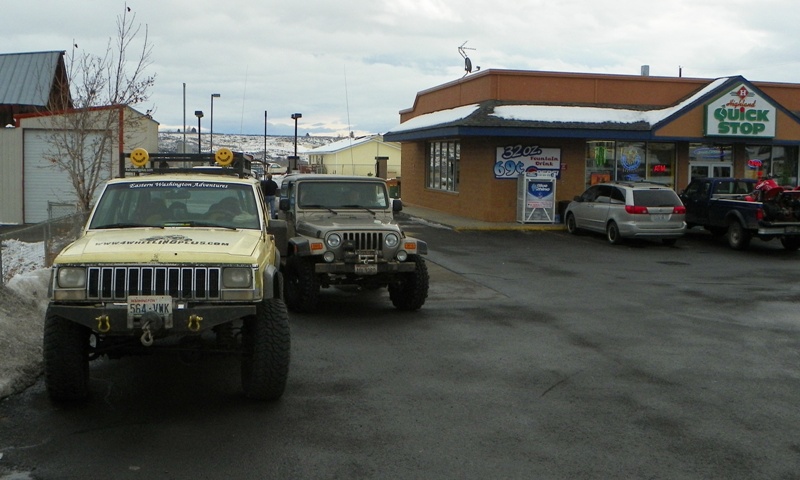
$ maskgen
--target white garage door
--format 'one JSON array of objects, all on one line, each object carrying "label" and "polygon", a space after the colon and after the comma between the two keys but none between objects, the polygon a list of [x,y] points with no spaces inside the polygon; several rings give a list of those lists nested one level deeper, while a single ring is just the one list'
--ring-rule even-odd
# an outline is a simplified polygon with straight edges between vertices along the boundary
[{"label": "white garage door", "polygon": [[[61,203],[76,205],[77,201],[69,174],[48,162],[45,157],[51,156],[54,149],[50,142],[51,132],[44,130],[25,130],[24,135],[24,153],[23,157],[24,165],[23,173],[24,177],[24,223],[38,223],[48,219],[48,202]],[[109,178],[108,171],[103,178]]]}]

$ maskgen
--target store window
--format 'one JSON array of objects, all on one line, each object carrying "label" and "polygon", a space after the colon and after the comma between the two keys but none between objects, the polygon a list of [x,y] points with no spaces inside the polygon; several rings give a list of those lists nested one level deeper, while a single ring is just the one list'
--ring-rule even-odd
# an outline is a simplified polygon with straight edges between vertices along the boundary
[{"label": "store window", "polygon": [[624,142],[602,141],[589,141],[587,147],[585,169],[585,182],[587,186],[607,181],[648,181],[662,184],[670,187],[674,185],[675,163],[675,144],[666,143]]},{"label": "store window", "polygon": [[785,186],[798,186],[798,147],[793,146],[789,147],[781,146],[746,146],[747,162],[745,169],[745,174],[746,178],[756,178],[769,177],[775,179],[778,184]]},{"label": "store window", "polygon": [[587,187],[598,183],[610,181],[614,179],[614,172],[616,163],[615,158],[615,142],[611,141],[591,141],[587,143],[587,148],[585,170],[585,182]]},{"label": "store window", "polygon": [[428,152],[426,178],[426,187],[429,188],[447,191],[458,191],[459,170],[460,156],[460,142],[455,141],[430,142]]}]

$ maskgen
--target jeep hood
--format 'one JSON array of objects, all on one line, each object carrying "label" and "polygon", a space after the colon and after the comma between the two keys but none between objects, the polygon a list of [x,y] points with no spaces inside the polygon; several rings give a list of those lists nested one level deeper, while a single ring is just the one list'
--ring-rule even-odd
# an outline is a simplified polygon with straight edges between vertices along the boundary
[{"label": "jeep hood", "polygon": [[347,212],[338,211],[338,214],[324,213],[307,213],[297,220],[297,231],[313,236],[317,230],[365,230],[387,228],[394,230],[398,228],[396,223],[391,215],[387,215],[379,212],[374,216],[368,212],[360,213],[345,211]]},{"label": "jeep hood", "polygon": [[255,261],[256,250],[261,240],[261,232],[252,230],[192,229],[129,228],[125,229],[93,231],[87,233],[63,249],[56,259],[54,263],[164,263],[196,262],[201,263],[238,263]]}]

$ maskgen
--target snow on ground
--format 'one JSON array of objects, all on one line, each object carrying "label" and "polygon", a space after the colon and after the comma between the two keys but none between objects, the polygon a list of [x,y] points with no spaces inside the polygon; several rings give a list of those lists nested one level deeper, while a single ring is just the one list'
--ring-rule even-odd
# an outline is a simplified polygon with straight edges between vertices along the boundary
[{"label": "snow on ground", "polygon": [[44,313],[46,309],[48,297],[47,290],[50,270],[45,267],[43,242],[27,243],[16,240],[4,240],[2,244],[2,265],[3,285],[0,289],[0,399],[24,389],[36,381],[42,370],[42,337]]}]

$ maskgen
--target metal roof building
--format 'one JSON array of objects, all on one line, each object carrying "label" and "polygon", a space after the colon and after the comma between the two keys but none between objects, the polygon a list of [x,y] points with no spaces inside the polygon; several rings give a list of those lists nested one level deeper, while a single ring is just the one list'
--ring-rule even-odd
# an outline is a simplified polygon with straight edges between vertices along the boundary
[{"label": "metal roof building", "polygon": [[65,51],[49,51],[45,52],[0,54],[0,127],[13,123],[13,115],[23,113],[32,113],[46,109],[50,111],[60,110],[71,107],[71,100],[64,59]]}]

